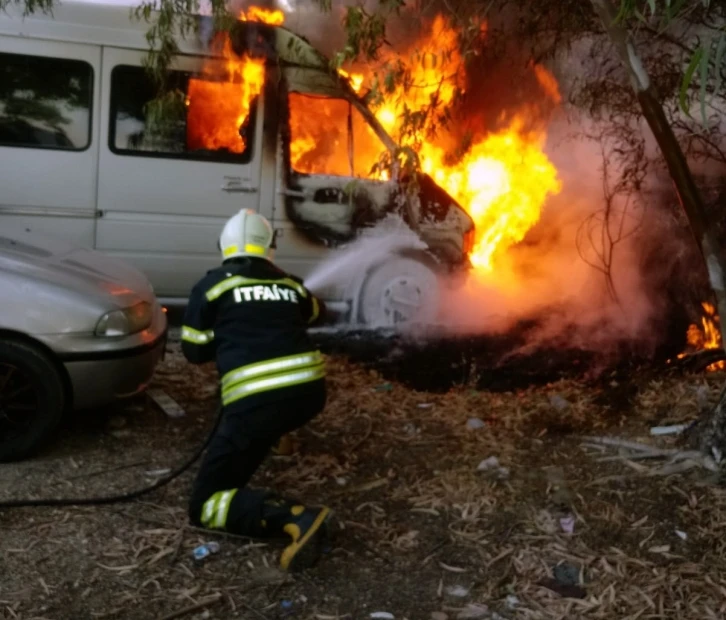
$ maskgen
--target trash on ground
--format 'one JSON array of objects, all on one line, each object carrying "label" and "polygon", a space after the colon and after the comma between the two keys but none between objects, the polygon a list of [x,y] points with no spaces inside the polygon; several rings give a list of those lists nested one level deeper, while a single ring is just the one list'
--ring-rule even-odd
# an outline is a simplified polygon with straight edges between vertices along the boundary
[{"label": "trash on ground", "polygon": [[467,421],[466,425],[469,430],[477,430],[485,427],[486,423],[479,418],[471,418]]},{"label": "trash on ground", "polygon": [[486,459],[482,460],[479,464],[477,468],[478,471],[488,471],[500,467],[500,464],[496,456],[491,456]]},{"label": "trash on ground", "polygon": [[217,553],[220,549],[219,543],[214,541],[201,545],[197,547],[193,550],[193,555],[196,560],[200,560],[205,558],[212,554]]},{"label": "trash on ground", "polygon": [[662,435],[675,434],[680,434],[690,426],[690,424],[678,424],[674,425],[653,427],[650,430],[650,434],[654,436]]},{"label": "trash on ground", "polygon": [[374,619],[385,620],[395,620],[395,616],[388,612],[380,611],[378,612],[374,612],[370,614],[370,618]]},{"label": "trash on ground", "polygon": [[[418,408],[423,409],[428,409],[433,407],[434,406],[433,403],[419,403],[417,406]],[[433,612],[436,613],[438,612]]]},{"label": "trash on ground", "polygon": [[520,602],[517,596],[513,595],[508,595],[505,600],[505,605],[506,605],[508,609],[512,610],[516,608],[519,604]]},{"label": "trash on ground", "polygon": [[292,609],[293,605],[293,601],[286,599],[285,599],[281,601],[281,607],[285,610],[287,610]]},{"label": "trash on ground", "polygon": [[575,517],[572,515],[566,515],[568,516],[561,517],[559,521],[562,531],[567,534],[573,534],[575,526]]},{"label": "trash on ground", "polygon": [[462,598],[468,596],[469,592],[469,589],[464,587],[460,585],[456,585],[454,586],[450,586],[446,588],[446,593],[450,596]]},{"label": "trash on ground", "polygon": [[686,540],[688,537],[687,533],[681,530],[676,529],[675,532],[676,535],[683,540]]},{"label": "trash on ground", "polygon": [[166,415],[171,418],[179,418],[185,416],[185,411],[176,401],[160,389],[149,389],[147,392],[148,396],[159,406]]},{"label": "trash on ground", "polygon": [[556,581],[563,585],[577,585],[580,580],[580,569],[576,566],[567,562],[556,565],[553,569],[553,574]]},{"label": "trash on ground", "polygon": [[660,546],[654,546],[648,549],[649,552],[662,554],[663,553],[668,553],[670,550],[670,545],[662,545]]},{"label": "trash on ground", "polygon": [[484,472],[493,473],[500,479],[504,479],[509,478],[509,468],[500,466],[497,456],[493,456],[481,461],[477,467],[477,471]]}]

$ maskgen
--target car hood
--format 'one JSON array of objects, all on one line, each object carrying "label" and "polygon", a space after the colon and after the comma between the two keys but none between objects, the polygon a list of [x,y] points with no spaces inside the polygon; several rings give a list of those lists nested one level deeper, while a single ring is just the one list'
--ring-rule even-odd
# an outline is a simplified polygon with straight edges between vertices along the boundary
[{"label": "car hood", "polygon": [[77,247],[60,240],[29,233],[22,235],[0,234],[0,272],[25,280],[29,279],[47,283],[53,287],[75,292],[94,299],[101,303],[119,307],[125,307],[141,300],[153,302],[154,294],[146,277],[139,271],[125,263],[89,249]]}]

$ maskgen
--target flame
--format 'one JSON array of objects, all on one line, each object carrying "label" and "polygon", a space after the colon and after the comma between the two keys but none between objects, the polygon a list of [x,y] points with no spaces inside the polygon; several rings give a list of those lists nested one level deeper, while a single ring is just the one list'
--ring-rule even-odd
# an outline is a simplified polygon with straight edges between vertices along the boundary
[{"label": "flame", "polygon": [[[704,315],[701,319],[701,324],[700,328],[697,324],[691,324],[687,331],[687,351],[678,355],[679,360],[690,354],[698,351],[718,349],[722,348],[722,342],[720,330],[720,321],[713,304],[706,302],[702,302],[702,307],[704,311]],[[707,367],[706,371],[714,371],[726,369],[726,361],[719,361]]]},{"label": "flame", "polygon": [[[476,237],[470,259],[475,267],[492,272],[497,254],[518,243],[537,222],[547,196],[561,192],[557,171],[543,151],[545,131],[527,129],[530,110],[523,109],[509,118],[504,129],[476,138],[463,156],[452,162],[455,146],[453,137],[434,132],[437,122],[435,110],[453,103],[457,92],[463,90],[467,79],[457,31],[441,16],[437,16],[426,34],[408,54],[417,60],[407,64],[402,56],[390,56],[386,60],[404,75],[403,84],[390,89],[372,70],[365,74],[339,70],[358,94],[366,84],[379,79],[381,96],[370,106],[382,126],[399,144],[417,152],[423,169],[469,212],[476,225]],[[387,179],[387,171],[377,166],[386,147],[357,109],[341,98],[337,99],[290,93],[289,104],[291,165],[296,172]],[[264,80],[264,61],[234,54],[226,33],[215,38],[215,49],[224,62],[221,73],[218,65],[208,63],[200,77],[190,80],[188,95],[188,141],[190,148],[223,149],[240,154],[246,147],[243,130],[255,98],[261,93]],[[286,18],[282,11],[251,7],[239,14],[240,19],[282,25]],[[556,103],[561,99],[556,79],[542,66],[531,65],[543,91]],[[415,130],[402,133],[403,119],[413,114],[417,121]],[[348,144],[349,123],[352,127],[353,145]]]},{"label": "flame", "polygon": [[[252,104],[263,88],[265,73],[264,59],[251,58],[247,55],[237,56],[232,49],[230,40],[226,33],[219,33],[213,40],[211,47],[213,53],[223,58],[222,68],[215,62],[205,63],[201,77],[189,79],[186,103],[187,107],[187,144],[189,149],[224,150],[234,153],[243,153],[246,147],[244,132]],[[279,26],[284,22],[284,13],[279,10],[271,10],[253,6],[239,14],[239,19],[245,21],[256,21]]]},{"label": "flame", "polygon": [[243,9],[239,14],[239,19],[243,21],[255,21],[277,26],[284,24],[285,18],[283,11],[266,9],[261,7],[251,6],[246,13]]},{"label": "flame", "polygon": [[[372,102],[371,107],[380,123],[398,143],[418,152],[423,172],[427,173],[469,212],[476,225],[476,240],[469,258],[475,267],[491,272],[497,255],[523,239],[529,229],[537,223],[546,197],[561,192],[561,184],[556,170],[543,151],[546,133],[527,128],[526,109],[512,116],[504,129],[478,138],[458,161],[451,163],[452,137],[433,132],[436,119],[431,116],[432,108],[452,104],[458,88],[462,90],[466,82],[465,68],[459,49],[458,34],[441,15],[434,19],[428,34],[408,53],[417,61],[405,64],[403,56],[387,58],[389,64],[404,69],[404,84],[387,93],[384,87],[381,100]],[[348,107],[342,100],[318,99],[313,103],[309,97],[294,95],[290,97],[291,163],[296,172],[349,175],[351,170],[346,138]],[[355,176],[386,179],[386,175],[372,170],[384,148],[374,132],[352,111]],[[544,92],[557,104],[561,99],[556,79],[541,65],[532,65],[535,75]],[[359,95],[365,83],[375,80],[376,76],[339,70]],[[417,131],[403,134],[399,131],[404,116],[412,113],[420,115]]]}]

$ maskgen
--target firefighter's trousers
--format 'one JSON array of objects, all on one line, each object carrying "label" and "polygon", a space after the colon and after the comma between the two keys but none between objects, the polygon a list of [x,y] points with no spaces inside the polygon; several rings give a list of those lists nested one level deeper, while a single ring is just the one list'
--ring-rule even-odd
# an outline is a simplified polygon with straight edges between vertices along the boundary
[{"label": "firefighter's trousers", "polygon": [[189,505],[189,518],[194,525],[254,537],[266,537],[280,534],[277,527],[271,527],[276,518],[274,507],[276,495],[270,491],[246,487],[272,448],[277,444],[282,436],[306,424],[324,409],[327,395],[324,379],[306,386],[305,392],[295,391],[295,398],[252,407],[245,406],[245,398],[224,408],[220,425],[206,453],[195,481]]}]

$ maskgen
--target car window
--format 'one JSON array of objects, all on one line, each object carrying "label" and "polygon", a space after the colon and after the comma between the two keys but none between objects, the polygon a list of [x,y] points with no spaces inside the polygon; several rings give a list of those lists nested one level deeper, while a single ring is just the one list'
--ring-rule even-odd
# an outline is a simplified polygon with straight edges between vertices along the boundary
[{"label": "car window", "polygon": [[0,57],[0,146],[58,149],[67,150],[85,150],[90,145],[93,80],[93,68],[85,61],[16,54],[1,52]]},{"label": "car window", "polygon": [[157,89],[143,67],[120,65],[113,68],[111,80],[111,122],[109,134],[109,147],[115,154],[126,155],[179,158],[198,160],[248,163],[252,157],[255,124],[258,96],[253,97],[249,105],[243,104],[242,87],[239,83],[205,80],[189,72],[175,71],[170,72],[167,85],[171,91],[180,95],[167,106],[162,119],[156,121],[149,103],[156,97]]},{"label": "car window", "polygon": [[292,170],[299,173],[340,176],[353,176],[361,178],[378,178],[370,173],[386,148],[359,111],[345,99],[290,92],[289,98],[290,163]]}]

